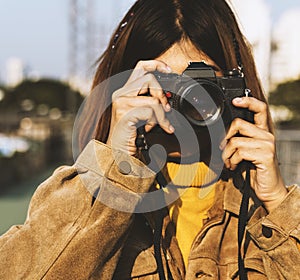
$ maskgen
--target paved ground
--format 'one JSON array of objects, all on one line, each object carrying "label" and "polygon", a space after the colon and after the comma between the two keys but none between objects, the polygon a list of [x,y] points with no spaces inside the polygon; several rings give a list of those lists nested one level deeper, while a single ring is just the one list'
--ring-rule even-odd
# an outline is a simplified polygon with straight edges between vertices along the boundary
[{"label": "paved ground", "polygon": [[26,218],[28,205],[31,197],[38,185],[51,175],[55,167],[51,167],[42,173],[31,179],[12,186],[6,193],[0,195],[0,235],[6,231],[13,225],[18,224],[22,224]]}]

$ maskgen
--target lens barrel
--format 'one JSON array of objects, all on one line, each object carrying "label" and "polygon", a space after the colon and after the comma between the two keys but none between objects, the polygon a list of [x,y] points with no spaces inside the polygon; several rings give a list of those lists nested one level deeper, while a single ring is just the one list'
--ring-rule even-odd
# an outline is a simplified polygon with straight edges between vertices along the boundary
[{"label": "lens barrel", "polygon": [[219,119],[223,112],[224,108],[224,104],[225,98],[222,89],[216,84],[207,80],[193,80],[182,85],[178,92],[179,100],[179,111],[193,124],[199,126],[207,126],[212,124]]}]

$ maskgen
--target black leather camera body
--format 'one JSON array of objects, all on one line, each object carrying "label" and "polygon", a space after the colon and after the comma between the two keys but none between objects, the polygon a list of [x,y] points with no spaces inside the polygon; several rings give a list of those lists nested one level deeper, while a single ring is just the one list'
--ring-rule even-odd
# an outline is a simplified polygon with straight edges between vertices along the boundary
[{"label": "black leather camera body", "polygon": [[246,88],[243,74],[238,70],[229,71],[221,77],[217,77],[213,68],[203,62],[191,62],[182,75],[172,73],[168,74],[157,72],[152,72],[161,86],[165,94],[172,109],[166,116],[175,129],[175,135],[168,135],[158,124],[146,135],[146,139],[149,146],[156,144],[162,144],[168,152],[172,152],[181,151],[181,154],[192,154],[195,149],[195,143],[190,139],[196,135],[197,140],[197,150],[199,146],[202,153],[209,150],[223,139],[233,119],[240,118],[253,123],[254,115],[248,109],[235,107],[232,103],[233,98],[246,96],[250,94],[250,90]]},{"label": "black leather camera body", "polygon": [[[214,69],[203,62],[191,62],[182,75],[174,74],[166,74],[158,72],[153,73],[164,91],[172,108],[184,116],[189,122],[193,128],[197,130],[207,126],[214,125],[221,117],[226,129],[234,118],[240,118],[253,123],[253,113],[246,109],[236,107],[232,104],[232,100],[237,97],[242,97],[250,94],[250,90],[246,89],[243,74],[237,69],[230,71],[221,77],[216,77]],[[171,117],[170,112],[168,117],[172,118],[171,122],[176,126],[180,125],[177,120]]]}]

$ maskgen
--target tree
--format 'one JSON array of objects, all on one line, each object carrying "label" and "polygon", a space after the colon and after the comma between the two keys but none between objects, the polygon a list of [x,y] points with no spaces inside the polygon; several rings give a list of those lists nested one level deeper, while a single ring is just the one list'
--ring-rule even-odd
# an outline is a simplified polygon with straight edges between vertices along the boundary
[{"label": "tree", "polygon": [[22,103],[24,106],[24,101],[28,100],[34,104],[34,108],[36,109],[38,105],[44,104],[50,108],[57,108],[64,112],[76,113],[79,108],[81,104],[83,99],[79,92],[73,90],[65,83],[56,80],[46,79],[42,79],[37,81],[26,80],[13,89],[6,89],[4,99],[0,103],[0,111],[15,111],[17,112],[22,111]]},{"label": "tree", "polygon": [[277,106],[284,106],[289,109],[292,113],[292,119],[287,121],[283,121],[278,124],[283,128],[300,128],[300,79],[297,80],[289,81],[285,83],[279,84],[275,90],[270,93],[269,97],[269,101],[270,105]]}]

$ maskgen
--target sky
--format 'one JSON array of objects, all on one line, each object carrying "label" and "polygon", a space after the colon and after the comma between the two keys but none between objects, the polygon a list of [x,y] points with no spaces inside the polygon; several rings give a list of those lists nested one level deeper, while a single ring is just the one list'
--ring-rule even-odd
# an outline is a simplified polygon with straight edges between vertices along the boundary
[{"label": "sky", "polygon": [[[277,21],[280,16],[281,15],[286,11],[291,9],[300,8],[300,0],[266,0],[266,2],[271,8],[271,12],[273,21]],[[239,1],[243,1],[245,0],[241,0]]]},{"label": "sky", "polygon": [[[69,13],[68,8],[70,0],[53,0],[49,1],[31,0],[22,1],[18,0],[0,0],[0,82],[5,80],[5,65],[8,58],[13,57],[17,57],[22,59],[26,65],[29,72],[37,72],[41,76],[57,78],[66,78],[68,74],[68,67]],[[100,0],[96,0],[97,4],[97,16],[103,20],[107,20],[108,17],[115,17],[117,21],[125,11],[128,4],[133,2],[133,0]],[[300,8],[300,0],[265,0],[271,7],[272,22],[276,22],[282,13],[290,9]],[[116,12],[112,10],[115,6],[111,4],[113,2],[118,3],[122,2]],[[252,19],[255,20],[255,14]]]}]

